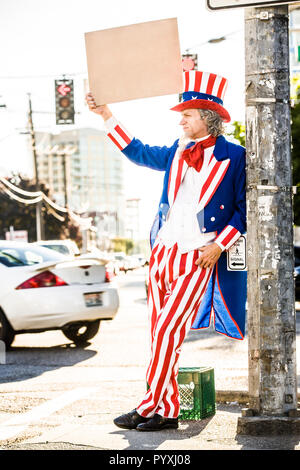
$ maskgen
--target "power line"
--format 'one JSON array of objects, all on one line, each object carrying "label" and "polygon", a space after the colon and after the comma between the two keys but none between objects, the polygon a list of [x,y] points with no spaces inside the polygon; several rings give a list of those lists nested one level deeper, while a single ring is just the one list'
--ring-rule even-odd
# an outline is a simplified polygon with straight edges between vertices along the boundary
[{"label": "power line", "polygon": [[27,199],[21,198],[13,193],[8,189],[3,186],[3,191],[13,199],[14,199],[19,202],[26,204],[26,205],[31,204],[35,204],[41,201],[42,200],[42,196],[41,195],[35,198],[28,200],[30,199]]},{"label": "power line", "polygon": [[[29,204],[36,204],[43,201],[49,206],[48,209],[53,216],[62,221],[66,219],[55,212],[57,211],[62,212],[69,215],[69,216],[76,224],[80,225],[82,229],[86,230],[92,227],[92,217],[85,218],[75,213],[71,210],[65,207],[60,206],[54,202],[49,198],[41,191],[26,191],[19,188],[11,183],[4,177],[0,177],[0,182],[2,185],[2,189],[6,195],[18,202],[28,205]],[[32,199],[26,199],[15,194],[11,191],[14,191],[19,194],[23,196],[27,196]]]},{"label": "power line", "polygon": [[23,190],[14,185],[4,178],[2,177],[0,177],[0,181],[7,186],[16,192],[22,195],[32,197],[38,197],[42,195],[41,191],[37,191],[33,192]]},{"label": "power line", "polygon": [[[4,187],[2,188],[3,192],[0,191],[0,195],[2,195],[4,194],[10,198],[8,199],[13,199],[23,204],[25,203],[26,205],[31,204],[35,204],[41,200],[41,198],[38,198],[30,200],[26,200],[15,195],[10,191],[6,188]],[[47,210],[48,214],[49,213],[62,222],[65,221],[65,217],[63,217],[58,214],[50,207],[48,207]]]},{"label": "power line", "polygon": [[[41,191],[26,191],[21,189],[9,182],[6,178],[2,177],[0,177],[0,182],[15,192],[23,196],[27,196],[31,198],[34,198],[35,203],[37,199],[42,200],[42,199],[56,210],[66,213],[68,212],[68,209],[59,205],[55,203],[49,198]],[[29,199],[24,199],[22,200],[26,203],[31,203]],[[11,193],[12,197],[18,198],[19,196],[15,195]]]}]

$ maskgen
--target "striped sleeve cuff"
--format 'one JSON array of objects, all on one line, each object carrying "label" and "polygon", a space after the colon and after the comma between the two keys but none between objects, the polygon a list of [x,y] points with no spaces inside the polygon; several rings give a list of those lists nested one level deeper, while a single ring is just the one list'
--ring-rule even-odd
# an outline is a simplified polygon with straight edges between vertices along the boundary
[{"label": "striped sleeve cuff", "polygon": [[107,135],[111,140],[121,151],[126,147],[129,145],[133,138],[130,134],[118,120],[113,116],[112,115],[104,124],[106,129]]},{"label": "striped sleeve cuff", "polygon": [[221,251],[227,250],[238,240],[241,235],[241,233],[234,227],[230,225],[227,225],[220,233],[214,241],[223,250]]}]

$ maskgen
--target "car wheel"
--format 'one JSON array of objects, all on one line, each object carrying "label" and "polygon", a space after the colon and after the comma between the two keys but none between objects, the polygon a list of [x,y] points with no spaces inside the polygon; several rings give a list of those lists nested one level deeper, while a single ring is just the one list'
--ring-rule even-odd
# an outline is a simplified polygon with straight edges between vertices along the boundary
[{"label": "car wheel", "polygon": [[97,333],[99,329],[100,323],[100,319],[95,321],[86,323],[87,324],[72,324],[67,326],[62,329],[63,334],[69,339],[73,341],[77,345],[82,345],[86,343],[90,339],[94,337]]},{"label": "car wheel", "polygon": [[15,333],[13,329],[10,325],[5,316],[3,312],[0,309],[0,340],[4,342],[7,349],[8,348],[9,348],[13,341],[15,337]]}]

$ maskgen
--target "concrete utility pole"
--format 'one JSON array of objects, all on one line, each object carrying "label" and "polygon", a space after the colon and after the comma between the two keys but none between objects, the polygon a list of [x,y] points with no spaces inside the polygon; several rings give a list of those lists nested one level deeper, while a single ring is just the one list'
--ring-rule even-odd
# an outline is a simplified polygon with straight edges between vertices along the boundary
[{"label": "concrete utility pole", "polygon": [[69,200],[68,195],[68,183],[67,178],[66,159],[66,154],[64,153],[62,153],[62,157],[63,171],[64,187],[64,191],[65,207],[66,208],[68,209]]},{"label": "concrete utility pole", "polygon": [[289,40],[288,13],[288,6],[245,8],[246,106],[247,189],[248,291],[249,388],[249,409],[244,410],[238,421],[238,434],[268,434],[295,433],[300,431],[300,420],[297,410],[297,384],[295,342],[296,331],[295,322],[293,229],[293,216],[292,203],[293,199],[290,124]]},{"label": "concrete utility pole", "polygon": [[[29,110],[28,115],[29,129],[31,137],[31,142],[34,162],[35,176],[36,187],[36,191],[40,191],[39,177],[38,172],[37,157],[36,146],[34,126],[33,127],[32,111],[31,96],[28,92]],[[44,229],[42,213],[42,200],[36,204],[36,235],[37,241],[44,239]]]}]

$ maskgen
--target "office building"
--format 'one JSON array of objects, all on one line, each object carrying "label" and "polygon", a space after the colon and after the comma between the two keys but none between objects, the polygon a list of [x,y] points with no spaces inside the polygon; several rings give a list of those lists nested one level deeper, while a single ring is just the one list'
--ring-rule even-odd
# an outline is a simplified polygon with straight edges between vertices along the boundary
[{"label": "office building", "polygon": [[116,223],[109,223],[110,237],[125,236],[125,213],[126,207],[124,185],[124,176],[122,155],[107,138],[105,132],[87,128],[62,131],[58,134],[42,133],[36,133],[38,169],[40,181],[44,181],[49,185],[51,193],[58,204],[69,207],[73,211],[81,214],[93,212],[97,214],[98,220],[102,219],[101,214],[114,219]]}]

